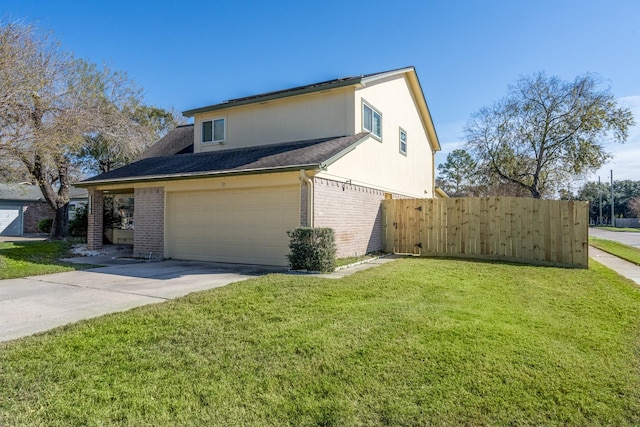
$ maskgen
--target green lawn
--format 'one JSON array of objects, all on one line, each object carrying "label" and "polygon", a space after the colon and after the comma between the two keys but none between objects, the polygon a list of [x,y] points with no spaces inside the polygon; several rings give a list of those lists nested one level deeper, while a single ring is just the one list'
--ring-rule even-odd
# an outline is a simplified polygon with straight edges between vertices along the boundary
[{"label": "green lawn", "polygon": [[15,242],[0,242],[0,279],[6,279],[53,273],[73,270],[87,268],[89,265],[83,265],[64,263],[60,262],[59,259],[69,255],[70,243],[59,241],[55,242],[37,241],[17,241]]},{"label": "green lawn", "polygon": [[407,258],[337,280],[284,275],[271,275],[80,323],[37,336],[0,345],[0,425],[59,426],[93,425],[214,426],[255,425],[312,426],[401,425],[470,426],[497,425],[619,426],[640,424],[640,289],[594,261],[589,269],[568,269],[454,260]]},{"label": "green lawn", "polygon": [[637,265],[640,265],[640,249],[617,242],[606,239],[603,239],[595,237],[589,237],[589,244],[595,247],[618,257],[624,259]]}]

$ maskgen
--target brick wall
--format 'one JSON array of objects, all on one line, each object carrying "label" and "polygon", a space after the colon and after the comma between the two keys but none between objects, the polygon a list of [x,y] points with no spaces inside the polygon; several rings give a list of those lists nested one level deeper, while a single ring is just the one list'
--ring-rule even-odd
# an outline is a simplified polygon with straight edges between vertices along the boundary
[{"label": "brick wall", "polygon": [[329,227],[334,230],[337,248],[337,257],[360,255],[375,251],[382,250],[382,215],[381,202],[385,197],[385,192],[381,190],[314,177],[314,227]]},{"label": "brick wall", "polygon": [[54,218],[54,210],[45,202],[33,202],[29,202],[24,205],[23,213],[23,233],[39,233],[38,224],[42,219]]},{"label": "brick wall", "polygon": [[90,250],[98,250],[102,248],[103,244],[103,217],[104,203],[102,191],[99,191],[91,188],[88,190],[89,200],[88,204],[89,204],[87,240],[87,248]]},{"label": "brick wall", "polygon": [[136,188],[134,191],[134,254],[147,257],[151,254],[153,258],[164,258],[164,187],[155,187],[153,188]]}]

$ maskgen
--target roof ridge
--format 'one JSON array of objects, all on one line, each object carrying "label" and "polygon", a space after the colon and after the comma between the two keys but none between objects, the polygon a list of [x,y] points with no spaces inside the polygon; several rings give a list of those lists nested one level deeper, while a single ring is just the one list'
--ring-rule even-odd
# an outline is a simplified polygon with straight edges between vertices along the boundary
[{"label": "roof ridge", "polygon": [[316,138],[275,143],[259,145],[255,145],[244,147],[231,148],[222,150],[205,151],[196,153],[188,153],[181,155],[183,156],[194,155],[192,156],[224,153],[236,153],[244,151],[251,151],[259,149],[265,149],[289,145],[298,145],[319,143],[326,142],[352,136],[359,135],[355,134],[353,135],[344,135],[328,137]]},{"label": "roof ridge", "polygon": [[303,94],[318,91],[324,88],[336,88],[350,85],[360,83],[363,79],[410,69],[415,71],[415,67],[410,66],[379,72],[357,76],[341,77],[309,84],[255,94],[243,97],[229,99],[218,103],[203,107],[183,111],[183,115],[190,116],[203,112],[216,110],[233,106],[238,106],[252,103],[260,99],[268,100],[281,98],[286,96],[286,94]]}]

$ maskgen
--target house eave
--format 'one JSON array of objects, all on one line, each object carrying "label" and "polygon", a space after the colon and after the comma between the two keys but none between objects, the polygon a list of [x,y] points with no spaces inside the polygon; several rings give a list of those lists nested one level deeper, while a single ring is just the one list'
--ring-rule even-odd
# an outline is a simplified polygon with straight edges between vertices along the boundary
[{"label": "house eave", "polygon": [[414,66],[407,67],[366,76],[362,78],[361,84],[366,87],[368,84],[391,77],[405,74],[408,80],[415,97],[420,115],[432,146],[432,151],[441,151],[441,147],[429,108],[421,85]]},{"label": "house eave", "polygon": [[414,92],[418,94],[418,106],[421,116],[423,119],[432,147],[433,151],[441,151],[441,147],[432,117],[420,82],[414,68],[411,73],[408,73],[410,82],[414,88]]},{"label": "house eave", "polygon": [[108,184],[143,183],[148,182],[169,181],[193,179],[209,178],[225,176],[236,176],[288,172],[299,172],[299,170],[319,170],[321,165],[317,164],[304,164],[302,165],[294,165],[278,167],[262,168],[249,169],[234,171],[223,171],[201,172],[165,175],[158,175],[105,180],[98,180],[87,182],[81,182],[74,184],[77,187],[86,188]]},{"label": "house eave", "polygon": [[197,114],[225,109],[229,108],[242,106],[265,102],[290,97],[323,91],[360,84],[362,77],[353,77],[327,84],[314,86],[302,87],[288,90],[266,93],[266,94],[226,101],[221,103],[199,108],[183,111],[182,114],[187,117],[192,117]]}]

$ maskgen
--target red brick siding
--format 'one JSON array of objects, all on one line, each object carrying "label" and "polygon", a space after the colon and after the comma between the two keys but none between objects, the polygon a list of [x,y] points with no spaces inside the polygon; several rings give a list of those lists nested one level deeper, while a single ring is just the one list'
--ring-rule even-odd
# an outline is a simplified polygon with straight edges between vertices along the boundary
[{"label": "red brick siding", "polygon": [[134,191],[134,254],[148,257],[150,253],[153,258],[164,258],[164,205],[165,195],[163,187],[155,187],[153,188],[136,188]]},{"label": "red brick siding", "polygon": [[328,227],[333,229],[336,237],[337,257],[360,255],[374,251],[382,250],[382,215],[381,202],[385,197],[385,192],[381,190],[314,177],[314,227]]},{"label": "red brick siding", "polygon": [[29,202],[24,205],[23,214],[23,233],[39,233],[38,224],[41,220],[54,217],[54,212],[46,202],[37,202]]},{"label": "red brick siding", "polygon": [[88,192],[89,198],[88,230],[87,235],[87,248],[90,250],[97,250],[102,248],[103,244],[103,217],[104,203],[102,191],[98,191],[90,188]]}]

